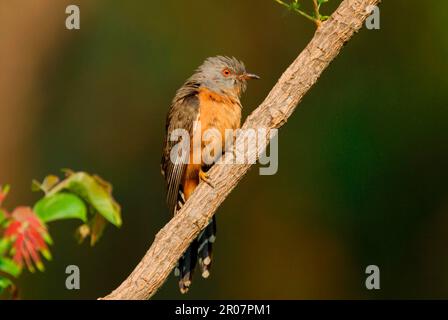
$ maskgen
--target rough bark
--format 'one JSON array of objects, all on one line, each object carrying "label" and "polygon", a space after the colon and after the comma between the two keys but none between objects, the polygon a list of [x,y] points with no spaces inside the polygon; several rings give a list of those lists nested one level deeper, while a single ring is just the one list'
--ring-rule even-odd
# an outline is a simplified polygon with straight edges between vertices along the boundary
[{"label": "rough bark", "polygon": [[[157,234],[153,243],[141,261],[127,279],[115,290],[103,299],[149,299],[165,281],[179,258],[191,242],[207,224],[217,209],[250,168],[251,164],[240,164],[234,165],[216,164],[210,171],[210,176],[213,183],[213,188],[202,182],[179,213]],[[381,0],[345,0],[328,20],[321,24],[310,43],[284,73],[264,101],[247,119],[243,125],[243,129],[271,128],[279,128],[284,124],[307,92],[316,82],[322,73],[330,63],[339,53],[344,44],[362,27],[363,23],[369,14],[365,9],[371,5],[377,5]],[[251,148],[247,151],[251,154],[258,154],[257,148]],[[237,141],[237,148],[242,148],[243,141]],[[257,147],[264,149],[266,145]]]}]

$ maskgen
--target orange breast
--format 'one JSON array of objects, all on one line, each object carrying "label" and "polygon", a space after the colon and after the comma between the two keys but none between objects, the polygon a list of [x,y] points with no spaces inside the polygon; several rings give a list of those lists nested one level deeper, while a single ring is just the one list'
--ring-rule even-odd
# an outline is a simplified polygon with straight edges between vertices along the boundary
[{"label": "orange breast", "polygon": [[225,133],[226,129],[230,129],[234,130],[240,128],[241,122],[241,106],[239,101],[225,96],[219,95],[207,89],[201,89],[198,96],[200,105],[199,112],[199,120],[201,127],[201,131],[193,134],[200,134],[201,138],[205,131],[211,129],[215,129],[219,131],[221,137],[220,141],[213,139],[206,142],[201,139],[202,143],[200,145],[201,150],[194,150],[195,146],[192,142],[192,147],[190,150],[190,162],[187,166],[182,179],[183,192],[186,199],[188,199],[196,187],[199,183],[199,172],[204,162],[201,157],[202,164],[193,163],[193,153],[198,152],[199,155],[202,155],[203,148],[212,146],[218,142],[222,151],[225,149],[226,138]]},{"label": "orange breast", "polygon": [[220,132],[222,139],[221,143],[224,150],[225,130],[230,129],[234,130],[240,128],[241,122],[241,106],[239,101],[227,96],[223,96],[206,89],[201,89],[199,94],[200,108],[200,113],[201,135],[207,130],[214,128]]}]

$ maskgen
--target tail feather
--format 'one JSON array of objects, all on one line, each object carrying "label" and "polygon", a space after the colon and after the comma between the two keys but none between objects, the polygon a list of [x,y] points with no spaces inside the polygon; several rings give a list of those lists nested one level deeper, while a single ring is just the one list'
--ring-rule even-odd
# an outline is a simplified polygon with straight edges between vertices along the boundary
[{"label": "tail feather", "polygon": [[[197,263],[197,249],[198,245],[197,240],[194,240],[178,261],[174,271],[174,275],[179,278],[179,288],[181,293],[187,293],[192,282],[193,273]],[[177,207],[177,211],[181,209],[185,203],[186,199],[182,190],[179,190]]]},{"label": "tail feather", "polygon": [[216,219],[214,216],[209,224],[200,234],[197,239],[193,241],[179,260],[174,272],[175,276],[179,278],[179,288],[181,293],[187,293],[191,285],[193,275],[196,265],[199,259],[199,267],[203,278],[209,278],[212,261],[212,249],[216,236]]},{"label": "tail feather", "polygon": [[181,293],[187,293],[192,282],[193,275],[197,262],[197,253],[198,243],[196,239],[185,252],[178,262],[178,266],[174,272],[179,276],[179,288]]},{"label": "tail feather", "polygon": [[212,263],[212,258],[213,244],[215,240],[216,236],[216,219],[214,215],[212,219],[209,224],[203,231],[198,238],[198,242],[199,244],[198,249],[199,265],[201,270],[201,274],[203,278],[208,278],[210,275],[210,271]]}]

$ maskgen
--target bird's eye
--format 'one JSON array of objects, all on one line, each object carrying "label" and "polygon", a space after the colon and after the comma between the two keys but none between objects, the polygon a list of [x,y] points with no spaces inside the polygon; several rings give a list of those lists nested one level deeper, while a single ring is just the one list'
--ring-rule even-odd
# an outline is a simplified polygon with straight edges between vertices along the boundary
[{"label": "bird's eye", "polygon": [[231,73],[231,72],[228,68],[224,68],[226,69],[223,69],[222,74],[226,77],[228,77]]}]

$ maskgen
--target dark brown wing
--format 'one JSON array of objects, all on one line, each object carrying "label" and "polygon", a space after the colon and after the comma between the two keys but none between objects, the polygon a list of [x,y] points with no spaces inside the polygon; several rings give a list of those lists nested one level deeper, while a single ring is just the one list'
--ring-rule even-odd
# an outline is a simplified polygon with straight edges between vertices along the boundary
[{"label": "dark brown wing", "polygon": [[193,126],[199,115],[199,100],[197,96],[197,85],[193,82],[187,82],[177,93],[170,108],[167,118],[165,143],[161,165],[162,173],[165,178],[167,190],[167,195],[166,199],[168,208],[171,213],[175,214],[178,208],[178,202],[183,201],[182,197],[181,182],[186,166],[188,158],[183,158],[184,156],[190,156],[184,152],[182,157],[178,152],[173,152],[175,160],[170,158],[171,151],[177,146],[184,141],[170,141],[170,137],[174,130],[179,129],[185,129],[191,138],[193,134]]}]

